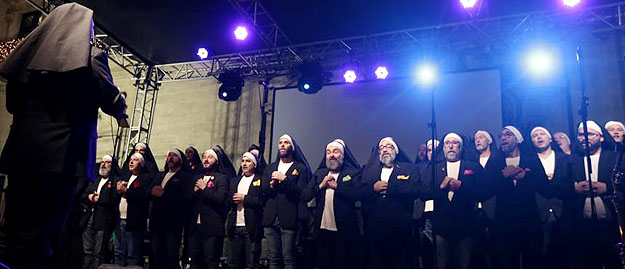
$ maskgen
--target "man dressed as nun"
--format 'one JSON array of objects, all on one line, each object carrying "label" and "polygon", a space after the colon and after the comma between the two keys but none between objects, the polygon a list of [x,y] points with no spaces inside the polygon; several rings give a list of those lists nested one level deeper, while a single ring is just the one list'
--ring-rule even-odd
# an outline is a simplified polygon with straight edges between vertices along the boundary
[{"label": "man dressed as nun", "polygon": [[280,137],[278,147],[278,161],[269,164],[265,170],[261,182],[263,192],[267,200],[263,220],[264,233],[267,240],[270,268],[292,268],[296,268],[296,242],[298,222],[298,210],[300,210],[301,194],[306,187],[310,177],[310,170],[306,160],[301,150],[290,135],[285,134]]},{"label": "man dressed as nun", "polygon": [[[434,208],[432,220],[434,233],[436,237],[437,268],[441,269],[450,268],[468,268],[472,258],[477,228],[477,215],[475,209],[475,204],[483,189],[480,185],[483,175],[483,169],[478,163],[464,159],[464,142],[461,136],[455,133],[448,133],[443,140],[443,151],[445,160],[428,167],[423,189],[427,196],[434,200]],[[436,180],[432,183],[432,166],[436,171]]]},{"label": "man dressed as nun", "polygon": [[363,176],[364,188],[362,198],[365,231],[368,241],[372,268],[410,268],[411,260],[410,256],[411,234],[410,224],[412,219],[413,201],[420,197],[420,178],[414,165],[391,137],[385,137],[379,141],[364,169]]}]

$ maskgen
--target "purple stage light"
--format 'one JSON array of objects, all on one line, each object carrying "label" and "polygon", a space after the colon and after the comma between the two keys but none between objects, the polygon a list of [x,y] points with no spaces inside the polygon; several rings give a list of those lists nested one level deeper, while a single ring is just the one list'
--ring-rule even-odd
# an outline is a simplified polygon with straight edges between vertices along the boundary
[{"label": "purple stage light", "polygon": [[197,55],[203,60],[207,58],[208,57],[208,53],[207,49],[203,48],[199,48],[201,49],[198,49]]},{"label": "purple stage light", "polygon": [[563,4],[566,6],[570,7],[574,7],[580,3],[582,1],[580,0],[563,0]]},{"label": "purple stage light", "polygon": [[347,70],[344,74],[343,76],[346,82],[350,83],[354,83],[357,77],[355,71],[351,70]]},{"label": "purple stage light", "polygon": [[237,27],[234,32],[236,40],[244,40],[246,39],[248,35],[248,31],[246,27],[242,26],[237,26]]},{"label": "purple stage light", "polygon": [[377,79],[386,79],[388,75],[388,71],[386,67],[384,66],[378,66],[376,70],[375,69],[375,74]]},{"label": "purple stage light", "polygon": [[460,0],[460,2],[463,7],[463,8],[468,9],[473,8],[476,4],[478,0]]}]

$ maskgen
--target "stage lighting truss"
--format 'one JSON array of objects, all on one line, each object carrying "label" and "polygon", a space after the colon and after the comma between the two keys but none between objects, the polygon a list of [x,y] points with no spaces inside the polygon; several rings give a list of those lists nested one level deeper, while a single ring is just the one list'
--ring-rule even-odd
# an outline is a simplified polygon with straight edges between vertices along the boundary
[{"label": "stage lighting truss", "polygon": [[[258,78],[284,75],[296,77],[298,67],[304,59],[319,60],[326,70],[341,70],[345,62],[367,60],[374,56],[384,55],[384,59],[390,61],[399,61],[405,58],[406,53],[416,52],[424,50],[436,50],[446,52],[438,62],[447,69],[462,70],[467,69],[464,57],[472,57],[484,60],[483,53],[492,53],[485,49],[496,46],[509,48],[516,45],[526,37],[538,33],[563,36],[559,40],[569,40],[584,34],[622,30],[625,11],[625,2],[572,10],[566,9],[520,14],[511,16],[477,19],[461,22],[360,36],[294,45],[289,45],[266,49],[216,56],[204,61],[199,61],[158,65],[157,68],[164,74],[162,78],[163,82],[171,81],[205,79],[214,77],[226,70],[240,70],[244,77]],[[500,63],[492,61],[479,60],[470,68],[494,68]]]}]

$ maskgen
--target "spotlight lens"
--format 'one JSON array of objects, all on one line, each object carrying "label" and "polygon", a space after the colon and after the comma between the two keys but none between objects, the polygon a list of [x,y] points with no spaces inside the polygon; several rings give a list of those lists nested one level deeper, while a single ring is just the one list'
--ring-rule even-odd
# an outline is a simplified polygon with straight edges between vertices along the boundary
[{"label": "spotlight lens", "polygon": [[375,70],[376,78],[379,79],[386,79],[388,75],[388,71],[386,67],[384,66],[380,66]]},{"label": "spotlight lens", "polygon": [[347,70],[344,74],[343,76],[346,82],[350,83],[354,83],[357,78],[355,71],[351,70]]},{"label": "spotlight lens", "polygon": [[244,40],[247,38],[248,34],[248,32],[246,28],[242,26],[238,26],[235,30],[234,32],[236,40]]},{"label": "spotlight lens", "polygon": [[552,52],[548,50],[544,49],[535,49],[530,52],[526,63],[527,71],[534,76],[539,77],[547,77],[551,74],[554,69],[554,57]]},{"label": "spotlight lens", "polygon": [[566,6],[570,7],[574,7],[575,6],[581,2],[581,0],[563,0],[563,4]]},{"label": "spotlight lens", "polygon": [[205,48],[202,48],[198,49],[197,55],[202,59],[202,60],[207,58],[208,56],[208,52]]},{"label": "spotlight lens", "polygon": [[461,5],[466,9],[473,8],[477,2],[477,0],[460,0]]},{"label": "spotlight lens", "polygon": [[429,64],[423,64],[418,68],[417,73],[417,79],[420,84],[424,86],[432,85],[437,78],[437,73],[436,68]]},{"label": "spotlight lens", "polygon": [[307,83],[303,85],[303,88],[306,90],[310,89],[310,84]]}]

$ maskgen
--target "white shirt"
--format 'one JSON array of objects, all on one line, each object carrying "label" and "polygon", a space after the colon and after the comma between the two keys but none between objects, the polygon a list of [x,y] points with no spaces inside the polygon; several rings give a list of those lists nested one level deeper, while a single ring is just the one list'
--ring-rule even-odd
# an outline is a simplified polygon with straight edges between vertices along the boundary
[{"label": "white shirt", "polygon": [[99,182],[98,186],[95,193],[98,194],[100,194],[101,190],[101,188],[105,185],[108,180],[108,178],[101,178]]},{"label": "white shirt", "polygon": [[486,165],[490,157],[490,156],[488,157],[480,157],[479,161],[481,166],[482,166],[484,169]]},{"label": "white shirt", "polygon": [[[128,207],[127,201],[125,197],[122,197],[120,201],[119,207],[120,215],[120,219],[124,219],[124,221],[127,217],[127,205]],[[127,187],[130,188],[137,177],[136,175],[131,175],[130,179],[129,179]]]},{"label": "white shirt", "polygon": [[[590,174],[592,182],[598,182],[599,162],[600,157],[600,153],[596,152],[596,153],[590,156],[591,162],[592,173]],[[607,212],[603,203],[603,201],[600,197],[596,196],[594,198],[595,206],[597,217],[597,219],[607,219]],[[586,197],[583,212],[584,218],[589,219],[591,218],[591,213],[592,209],[591,204],[590,197]],[[588,172],[586,159],[584,157],[584,163],[585,173],[587,174]]]},{"label": "white shirt", "polygon": [[[455,162],[447,162],[447,177],[452,177],[450,178],[458,179],[459,172],[460,168],[461,161],[457,161]],[[454,193],[453,191],[449,191],[448,194],[448,200],[451,201],[454,195]]]},{"label": "white shirt", "polygon": [[285,175],[287,174],[287,172],[293,164],[295,162],[285,163],[284,163],[280,160],[278,167],[278,171]]},{"label": "white shirt", "polygon": [[[253,173],[250,177],[243,176],[239,183],[237,187],[237,193],[245,195],[247,195],[250,186],[254,178],[254,174]],[[243,203],[238,203],[240,204],[237,204],[236,226],[240,227],[245,226],[244,208]]]},{"label": "white shirt", "polygon": [[165,188],[165,186],[169,180],[170,180],[172,176],[173,177],[174,174],[175,176],[175,172],[168,172],[164,177],[161,183],[161,187],[164,188]]},{"label": "white shirt", "polygon": [[[326,188],[324,206],[323,211],[320,228],[331,231],[338,231],[335,219],[334,208],[334,197],[335,191],[330,188]],[[327,175],[333,177],[338,180],[339,173],[335,173],[331,171]]]},{"label": "white shirt", "polygon": [[[520,156],[516,157],[508,157],[505,159],[507,167],[508,166],[512,166],[519,167],[520,161]],[[517,185],[517,180],[513,180],[514,187],[515,186]]]},{"label": "white shirt", "polygon": [[425,203],[424,212],[433,212],[434,208],[434,204],[433,200],[426,200]]},{"label": "white shirt", "polygon": [[555,153],[552,149],[551,154],[544,158],[539,155],[539,158],[547,176],[551,180],[554,174],[555,168]]},{"label": "white shirt", "polygon": [[386,168],[388,167],[383,167],[381,173],[380,177],[381,181],[388,183],[388,182],[393,171],[394,167]]},{"label": "white shirt", "polygon": [[518,167],[520,163],[520,156],[516,156],[518,157],[508,157],[505,159],[507,167],[508,166],[513,166]]}]

